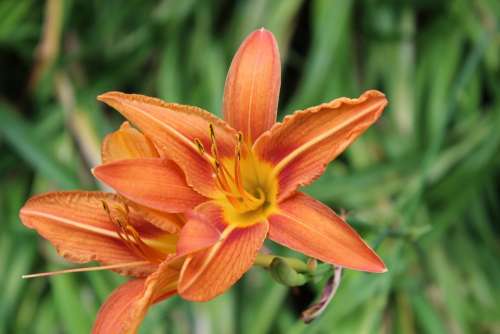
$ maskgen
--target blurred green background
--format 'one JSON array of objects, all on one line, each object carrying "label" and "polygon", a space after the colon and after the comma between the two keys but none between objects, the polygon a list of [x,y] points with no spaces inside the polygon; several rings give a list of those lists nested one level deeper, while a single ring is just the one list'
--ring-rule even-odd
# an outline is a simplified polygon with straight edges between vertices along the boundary
[{"label": "blurred green background", "polygon": [[88,333],[100,303],[124,278],[108,272],[63,275],[22,281],[21,274],[66,268],[70,265],[56,255],[49,244],[19,223],[18,209],[33,194],[56,189],[97,189],[88,169],[99,162],[99,141],[122,122],[119,116],[95,101],[98,94],[110,90],[142,93],[185,104],[199,105],[220,116],[223,86],[228,65],[241,40],[252,30],[264,26],[275,33],[280,47],[283,66],[280,118],[289,112],[342,96],[357,97],[364,89],[375,88],[385,91],[391,104],[379,122],[328,168],[326,174],[307,191],[335,208],[349,211],[349,221],[378,252],[389,266],[389,273],[377,275],[346,271],[338,293],[324,315],[306,327],[299,319],[300,312],[318,297],[325,280],[292,290],[276,283],[264,269],[252,269],[236,287],[210,303],[187,303],[176,297],[152,309],[142,327],[141,333],[500,333],[500,174],[500,3],[496,0],[350,1],[346,0],[156,1],[1,0],[0,11],[0,333]]}]

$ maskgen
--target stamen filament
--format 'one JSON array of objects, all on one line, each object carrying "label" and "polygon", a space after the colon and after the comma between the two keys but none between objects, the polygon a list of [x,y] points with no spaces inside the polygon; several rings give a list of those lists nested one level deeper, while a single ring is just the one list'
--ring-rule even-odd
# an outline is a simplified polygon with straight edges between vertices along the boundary
[{"label": "stamen filament", "polygon": [[212,154],[214,157],[216,161],[220,161],[218,151],[217,144],[216,140],[214,127],[212,123],[209,124],[209,125],[211,144],[211,148]]},{"label": "stamen filament", "polygon": [[146,265],[150,262],[147,261],[136,261],[134,262],[124,263],[104,266],[100,266],[70,269],[48,272],[38,273],[34,274],[22,275],[21,277],[24,279],[42,277],[51,276],[69,273],[81,272],[85,272],[105,270],[109,270],[123,268],[141,266]]},{"label": "stamen filament", "polygon": [[235,157],[234,171],[235,179],[236,186],[238,190],[242,194],[246,192],[243,187],[241,176],[241,169],[240,165],[241,155],[241,147],[240,136],[238,136],[238,140],[236,148]]},{"label": "stamen filament", "polygon": [[[262,189],[257,189],[258,194],[249,193],[244,187],[242,171],[241,172],[242,147],[249,152],[247,145],[244,141],[242,132],[238,132],[234,158],[234,170],[230,172],[220,157],[217,143],[214,125],[209,123],[210,147],[211,157],[209,153],[206,156],[215,176],[218,188],[232,206],[238,211],[245,212],[255,210],[261,206],[265,200],[265,196]],[[194,142],[197,147],[200,154],[205,155],[205,149],[201,141],[195,137]]]},{"label": "stamen filament", "polygon": [[116,211],[122,216],[118,217],[112,215],[111,211],[108,205],[105,201],[102,201],[103,207],[107,214],[111,222],[112,222],[118,227],[117,232],[118,235],[125,245],[132,253],[149,261],[155,263],[161,262],[164,258],[164,254],[149,246],[143,242],[138,232],[129,222],[129,207],[124,203],[124,209],[116,208]]}]

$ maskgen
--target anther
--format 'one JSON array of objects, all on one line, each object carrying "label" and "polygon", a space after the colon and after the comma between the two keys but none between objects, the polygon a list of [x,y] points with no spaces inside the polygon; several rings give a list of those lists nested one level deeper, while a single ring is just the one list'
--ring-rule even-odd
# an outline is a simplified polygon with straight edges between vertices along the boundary
[{"label": "anther", "polygon": [[219,160],[219,156],[218,151],[214,127],[212,123],[210,123],[209,126],[210,135],[211,143],[211,152],[215,160],[217,161]]},{"label": "anther", "polygon": [[159,252],[151,248],[144,243],[136,229],[129,223],[129,215],[130,211],[128,205],[124,204],[122,208],[116,206],[115,210],[118,215],[112,213],[107,201],[102,201],[102,205],[108,216],[111,222],[117,226],[117,230],[116,232],[127,248],[133,253],[151,262],[161,262],[164,256]]},{"label": "anther", "polygon": [[108,206],[106,202],[105,201],[101,201],[103,208],[106,212],[109,218],[110,215],[110,211]]},{"label": "anther", "polygon": [[196,139],[195,137],[194,142],[196,145],[198,149],[200,154],[203,155],[205,153],[205,149],[201,141],[197,138]]},{"label": "anther", "polygon": [[213,142],[214,141],[215,143],[215,131],[214,127],[212,123],[210,123],[209,126],[210,136]]},{"label": "anther", "polygon": [[237,140],[235,152],[235,156],[237,160],[241,160],[241,147],[243,139],[243,136],[241,132],[238,132],[237,136]]}]

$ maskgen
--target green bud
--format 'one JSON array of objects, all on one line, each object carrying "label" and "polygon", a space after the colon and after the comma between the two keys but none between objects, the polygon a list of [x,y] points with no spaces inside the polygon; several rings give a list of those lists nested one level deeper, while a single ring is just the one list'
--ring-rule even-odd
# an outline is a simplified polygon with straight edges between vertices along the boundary
[{"label": "green bud", "polygon": [[290,287],[303,285],[308,281],[307,277],[303,274],[299,273],[295,270],[284,260],[276,256],[272,261],[269,268],[271,276],[273,277],[273,279],[280,283]]}]

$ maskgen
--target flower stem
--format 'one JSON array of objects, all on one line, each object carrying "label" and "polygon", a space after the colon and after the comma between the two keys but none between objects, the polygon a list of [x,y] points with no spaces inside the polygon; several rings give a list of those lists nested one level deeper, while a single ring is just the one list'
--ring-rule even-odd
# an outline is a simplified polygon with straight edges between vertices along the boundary
[{"label": "flower stem", "polygon": [[306,273],[310,273],[311,271],[307,264],[300,260],[295,258],[291,258],[273,255],[271,254],[265,254],[259,253],[253,265],[261,266],[262,267],[269,268],[273,259],[278,257],[285,262],[291,267],[298,272]]}]

